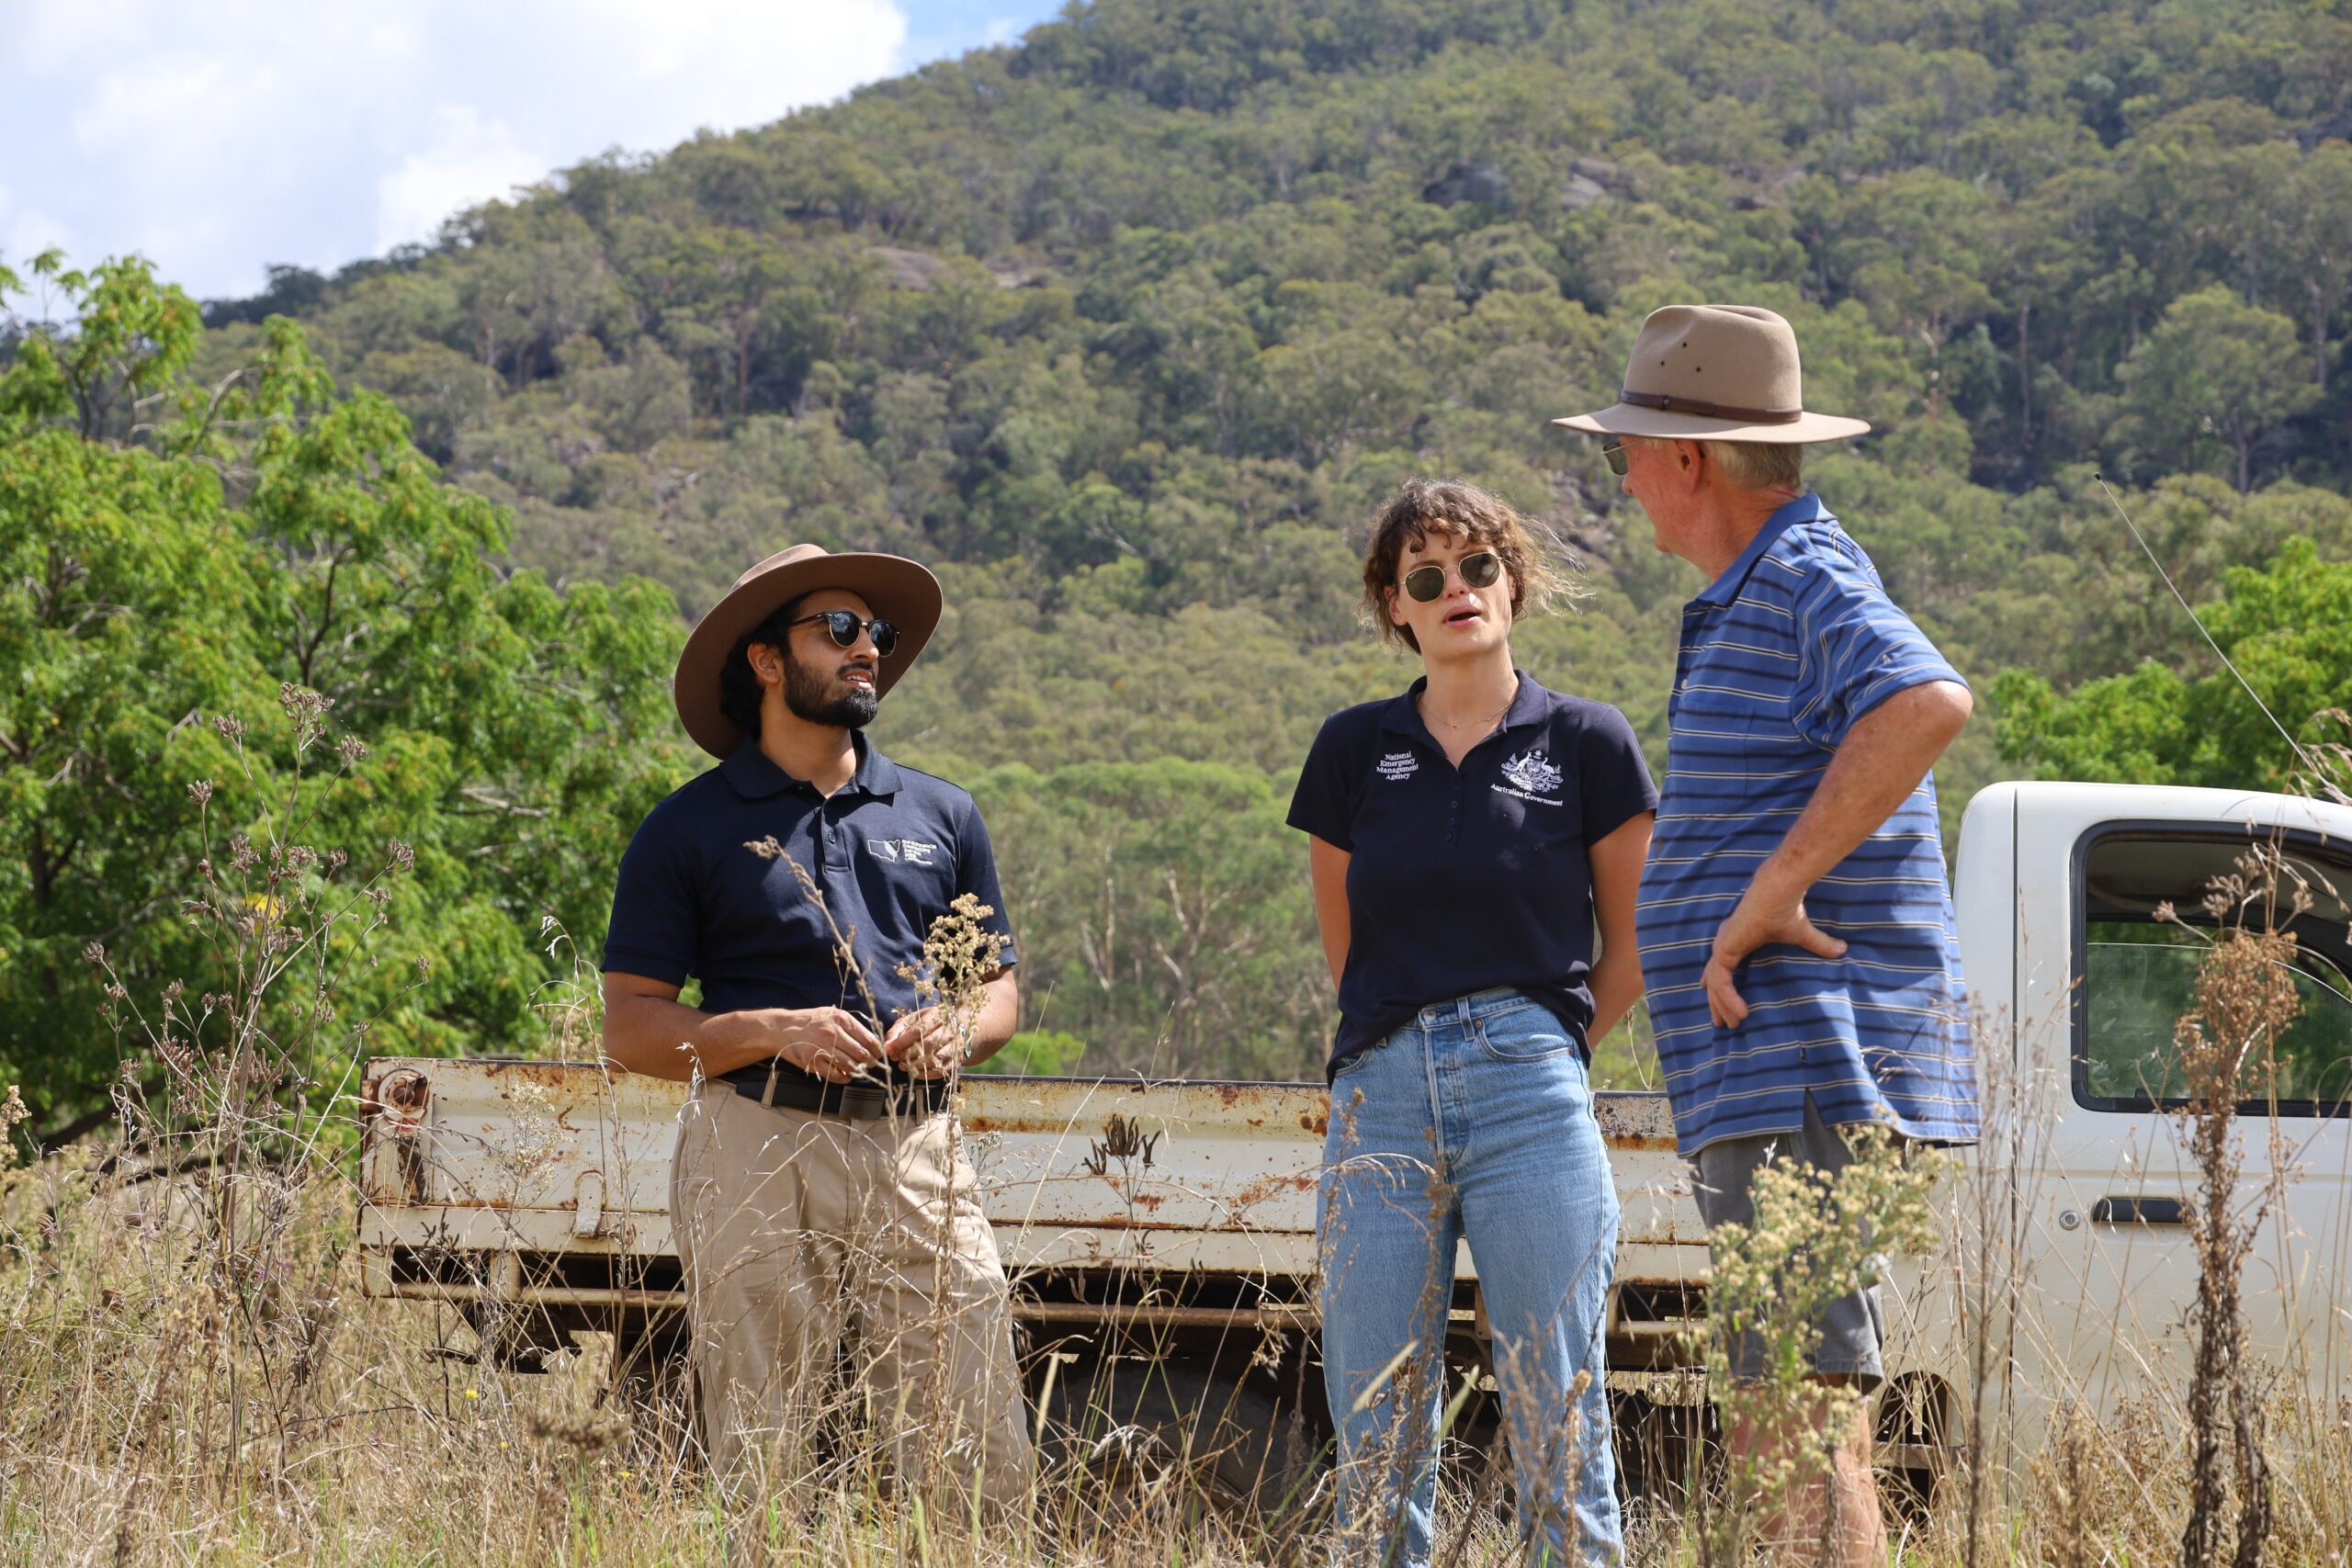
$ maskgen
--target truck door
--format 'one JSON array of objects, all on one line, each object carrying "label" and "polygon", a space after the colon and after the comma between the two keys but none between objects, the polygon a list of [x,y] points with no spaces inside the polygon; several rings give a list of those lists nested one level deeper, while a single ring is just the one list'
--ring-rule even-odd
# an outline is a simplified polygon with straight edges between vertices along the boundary
[{"label": "truck door", "polygon": [[[2277,1043],[2275,1071],[2257,1064],[2241,1079],[2242,1205],[2282,1180],[2246,1265],[2243,1299],[2252,1355],[2308,1390],[2341,1389],[2351,1373],[2344,1303],[2352,1284],[2352,853],[2337,807],[2218,792],[2124,791],[2146,815],[2118,813],[2116,801],[2056,796],[2054,819],[2037,822],[2041,865],[2067,867],[2061,933],[2055,900],[2021,889],[2021,908],[2041,911],[2041,982],[2054,980],[2051,936],[2064,942],[2064,994],[2039,998],[2052,1053],[2041,1079],[2048,1143],[2019,1199],[2033,1216],[2034,1243],[2018,1357],[2026,1403],[2106,1414],[2135,1393],[2178,1398],[2186,1389],[2197,1268],[2184,1220],[2201,1191],[2181,1113],[2188,1101],[2173,1027],[2189,1007],[2211,939],[2237,917],[2208,909],[2207,897],[2257,841],[2277,848],[2284,873],[2278,925],[2298,940],[2289,974],[2301,1013]],[[2310,901],[2299,914],[2284,903],[2299,885]]]}]

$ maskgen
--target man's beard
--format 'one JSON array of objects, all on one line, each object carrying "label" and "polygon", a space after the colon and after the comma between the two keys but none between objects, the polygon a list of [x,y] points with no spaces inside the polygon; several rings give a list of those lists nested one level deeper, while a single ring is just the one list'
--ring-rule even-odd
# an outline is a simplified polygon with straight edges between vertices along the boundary
[{"label": "man's beard", "polygon": [[872,689],[847,687],[837,693],[829,691],[826,676],[787,653],[785,661],[784,696],[789,712],[808,723],[859,730],[871,723],[878,712],[879,695]]}]

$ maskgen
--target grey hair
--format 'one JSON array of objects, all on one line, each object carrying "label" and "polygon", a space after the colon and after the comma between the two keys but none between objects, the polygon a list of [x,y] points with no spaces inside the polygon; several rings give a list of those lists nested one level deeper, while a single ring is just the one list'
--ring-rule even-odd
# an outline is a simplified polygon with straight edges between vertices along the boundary
[{"label": "grey hair", "polygon": [[1737,489],[1755,491],[1799,488],[1802,484],[1802,446],[1797,444],[1774,444],[1707,439],[1700,444],[1708,459],[1721,467],[1728,481]]},{"label": "grey hair", "polygon": [[[1747,491],[1793,490],[1803,488],[1803,445],[1701,439],[1698,443],[1708,461],[1720,468],[1732,487]],[[1666,445],[1671,437],[1636,437],[1657,445]]]}]

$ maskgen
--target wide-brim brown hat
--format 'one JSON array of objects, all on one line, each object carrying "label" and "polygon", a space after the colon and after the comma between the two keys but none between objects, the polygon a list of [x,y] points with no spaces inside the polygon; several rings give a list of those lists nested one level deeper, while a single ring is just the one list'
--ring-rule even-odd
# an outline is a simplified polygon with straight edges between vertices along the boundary
[{"label": "wide-brim brown hat", "polygon": [[786,602],[820,589],[852,592],[865,600],[872,615],[894,624],[901,635],[893,654],[880,660],[876,672],[876,695],[888,693],[921,652],[937,626],[943,604],[942,588],[931,571],[912,559],[878,553],[831,553],[814,544],[800,544],[768,557],[741,574],[729,592],[705,615],[690,634],[673,678],[673,701],[687,733],[706,751],[723,760],[732,753],[745,734],[720,708],[720,673],[736,643]]},{"label": "wide-brim brown hat", "polygon": [[1801,361],[1793,331],[1782,316],[1758,307],[1696,305],[1662,307],[1645,318],[1628,362],[1619,402],[1597,412],[1557,419],[1554,423],[1592,434],[1676,439],[1713,439],[1770,444],[1804,444],[1851,438],[1870,431],[1866,421],[1810,412],[1804,407]]}]

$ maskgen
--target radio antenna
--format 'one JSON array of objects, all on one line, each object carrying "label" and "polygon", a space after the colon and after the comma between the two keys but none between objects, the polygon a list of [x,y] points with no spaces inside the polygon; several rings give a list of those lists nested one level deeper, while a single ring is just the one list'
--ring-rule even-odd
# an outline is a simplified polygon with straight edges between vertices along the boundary
[{"label": "radio antenna", "polygon": [[2340,795],[2330,784],[2317,759],[2287,729],[2214,638],[2178,588],[2102,474],[2095,471],[2094,478],[2165,586],[2223,666],[2286,742],[2313,784],[2332,795]]}]

